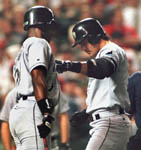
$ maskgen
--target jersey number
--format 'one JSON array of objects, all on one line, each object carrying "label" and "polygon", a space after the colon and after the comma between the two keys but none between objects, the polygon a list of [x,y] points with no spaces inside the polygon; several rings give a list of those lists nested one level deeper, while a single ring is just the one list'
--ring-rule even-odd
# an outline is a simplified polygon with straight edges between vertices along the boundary
[{"label": "jersey number", "polygon": [[15,71],[15,80],[17,85],[19,85],[20,81],[20,72],[17,68]]}]

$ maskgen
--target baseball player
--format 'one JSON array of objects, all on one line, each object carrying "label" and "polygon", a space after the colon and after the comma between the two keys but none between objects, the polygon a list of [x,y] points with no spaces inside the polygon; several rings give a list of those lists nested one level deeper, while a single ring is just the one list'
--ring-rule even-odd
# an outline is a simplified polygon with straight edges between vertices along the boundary
[{"label": "baseball player", "polygon": [[11,110],[16,103],[16,97],[17,93],[15,87],[14,89],[10,91],[6,97],[4,104],[0,113],[0,120],[2,121],[1,126],[1,135],[3,144],[5,149],[8,150],[14,150],[13,143],[13,138],[12,140],[9,128],[9,115]]},{"label": "baseball player", "polygon": [[[53,123],[51,133],[50,133],[49,141],[47,141],[49,150],[59,150],[59,146],[61,146],[61,150],[70,150],[69,143],[69,125],[67,111],[69,110],[68,101],[64,94],[61,93],[61,99],[57,105],[55,106],[53,114],[52,114],[55,119],[55,120]],[[5,102],[2,108],[0,115],[0,120],[2,120],[1,131],[1,135],[4,146],[6,150],[11,150],[13,145],[10,132],[9,129],[9,115],[11,110],[17,102],[16,101],[17,93],[16,88],[15,88],[11,90],[6,97]],[[60,142],[61,144],[61,145],[59,144]],[[50,144],[49,142],[50,140]]]},{"label": "baseball player", "polygon": [[81,48],[81,50],[86,52],[90,57],[87,61],[59,61],[61,60],[56,61],[57,66],[57,70],[60,74],[66,71],[70,71],[84,74],[89,77],[87,92],[86,105],[87,103],[87,109],[81,112],[74,114],[71,120],[72,124],[77,123],[82,123],[88,118],[90,122],[89,124],[91,127],[90,132],[89,132],[91,136],[86,147],[86,150],[123,150],[129,138],[129,134],[131,125],[130,119],[128,117],[125,112],[130,106],[127,90],[128,74],[128,62],[124,50],[120,47],[114,43],[110,41],[99,21],[92,18],[87,18],[75,24],[72,30],[72,34],[75,41],[73,47],[77,45]]},{"label": "baseball player", "polygon": [[[129,95],[129,96],[131,103],[131,107],[130,112],[133,117],[134,117],[136,126],[137,126],[137,128],[136,132],[134,136],[133,135],[131,136],[129,141],[127,150],[140,150],[141,148],[141,114],[140,116],[141,112],[141,94],[140,90],[141,86],[141,72],[139,71],[134,73],[129,77],[128,91]],[[134,125],[132,128],[135,130],[135,129]]]},{"label": "baseball player", "polygon": [[53,12],[49,8],[42,6],[35,6],[30,8],[26,12],[24,16],[24,30],[27,31],[28,37],[24,42],[21,48],[20,52],[16,58],[13,70],[13,75],[15,80],[17,93],[17,98],[18,102],[13,108],[10,113],[9,121],[10,125],[10,130],[16,144],[17,150],[44,150],[44,142],[43,138],[46,138],[50,132],[52,127],[52,123],[54,119],[52,116],[52,113],[56,104],[58,103],[60,92],[60,88],[55,67],[55,63],[51,48],[49,43],[53,34],[53,30],[55,29],[55,23],[54,16]]}]

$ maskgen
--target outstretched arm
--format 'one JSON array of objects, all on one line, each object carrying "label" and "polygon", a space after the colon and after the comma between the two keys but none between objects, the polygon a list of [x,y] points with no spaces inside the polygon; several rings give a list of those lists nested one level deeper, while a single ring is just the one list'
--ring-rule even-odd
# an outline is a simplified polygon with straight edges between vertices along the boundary
[{"label": "outstretched arm", "polygon": [[116,61],[115,63],[114,59],[110,58],[106,58],[102,57],[103,58],[95,59],[89,59],[88,61],[84,61],[78,62],[80,61],[58,61],[57,59],[56,64],[56,69],[58,73],[62,73],[66,71],[70,71],[78,73],[81,73],[88,76],[89,77],[93,77],[98,79],[102,79],[106,77],[108,77],[116,70],[117,66]]}]

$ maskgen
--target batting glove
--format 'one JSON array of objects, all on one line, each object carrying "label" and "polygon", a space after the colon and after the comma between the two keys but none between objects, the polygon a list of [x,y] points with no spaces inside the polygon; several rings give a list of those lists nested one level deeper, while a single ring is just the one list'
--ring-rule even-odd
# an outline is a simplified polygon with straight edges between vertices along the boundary
[{"label": "batting glove", "polygon": [[68,143],[61,143],[60,149],[63,150],[71,150],[71,149]]},{"label": "batting glove", "polygon": [[56,65],[56,69],[58,73],[62,73],[68,71],[69,65],[69,61],[67,64],[65,61],[57,60],[55,61]]},{"label": "batting glove", "polygon": [[56,65],[56,69],[58,73],[62,73],[68,71],[77,72],[75,73],[80,73],[81,69],[81,63],[76,61],[68,61],[70,60],[65,61],[55,60]]},{"label": "batting glove", "polygon": [[87,115],[85,108],[83,111],[75,112],[72,116],[70,120],[70,122],[71,126],[76,127],[80,127],[80,125],[87,121],[88,121],[88,113]]},{"label": "batting glove", "polygon": [[54,118],[50,115],[44,115],[42,122],[44,122],[42,124],[37,126],[37,129],[38,127],[40,137],[43,138],[47,137],[51,130],[52,126],[52,121],[54,121]]}]

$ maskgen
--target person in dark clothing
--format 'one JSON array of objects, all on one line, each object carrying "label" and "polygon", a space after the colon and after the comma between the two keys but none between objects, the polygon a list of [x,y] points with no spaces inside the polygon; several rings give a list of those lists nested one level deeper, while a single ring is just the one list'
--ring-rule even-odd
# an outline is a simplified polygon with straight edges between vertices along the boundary
[{"label": "person in dark clothing", "polygon": [[141,86],[141,71],[139,71],[133,74],[129,77],[128,90],[130,100],[131,104],[131,108],[130,112],[133,117],[134,117],[136,125],[137,125],[137,131],[135,135],[131,137],[130,138],[129,142],[127,146],[127,150],[140,150],[141,148],[141,90],[140,92]]}]

